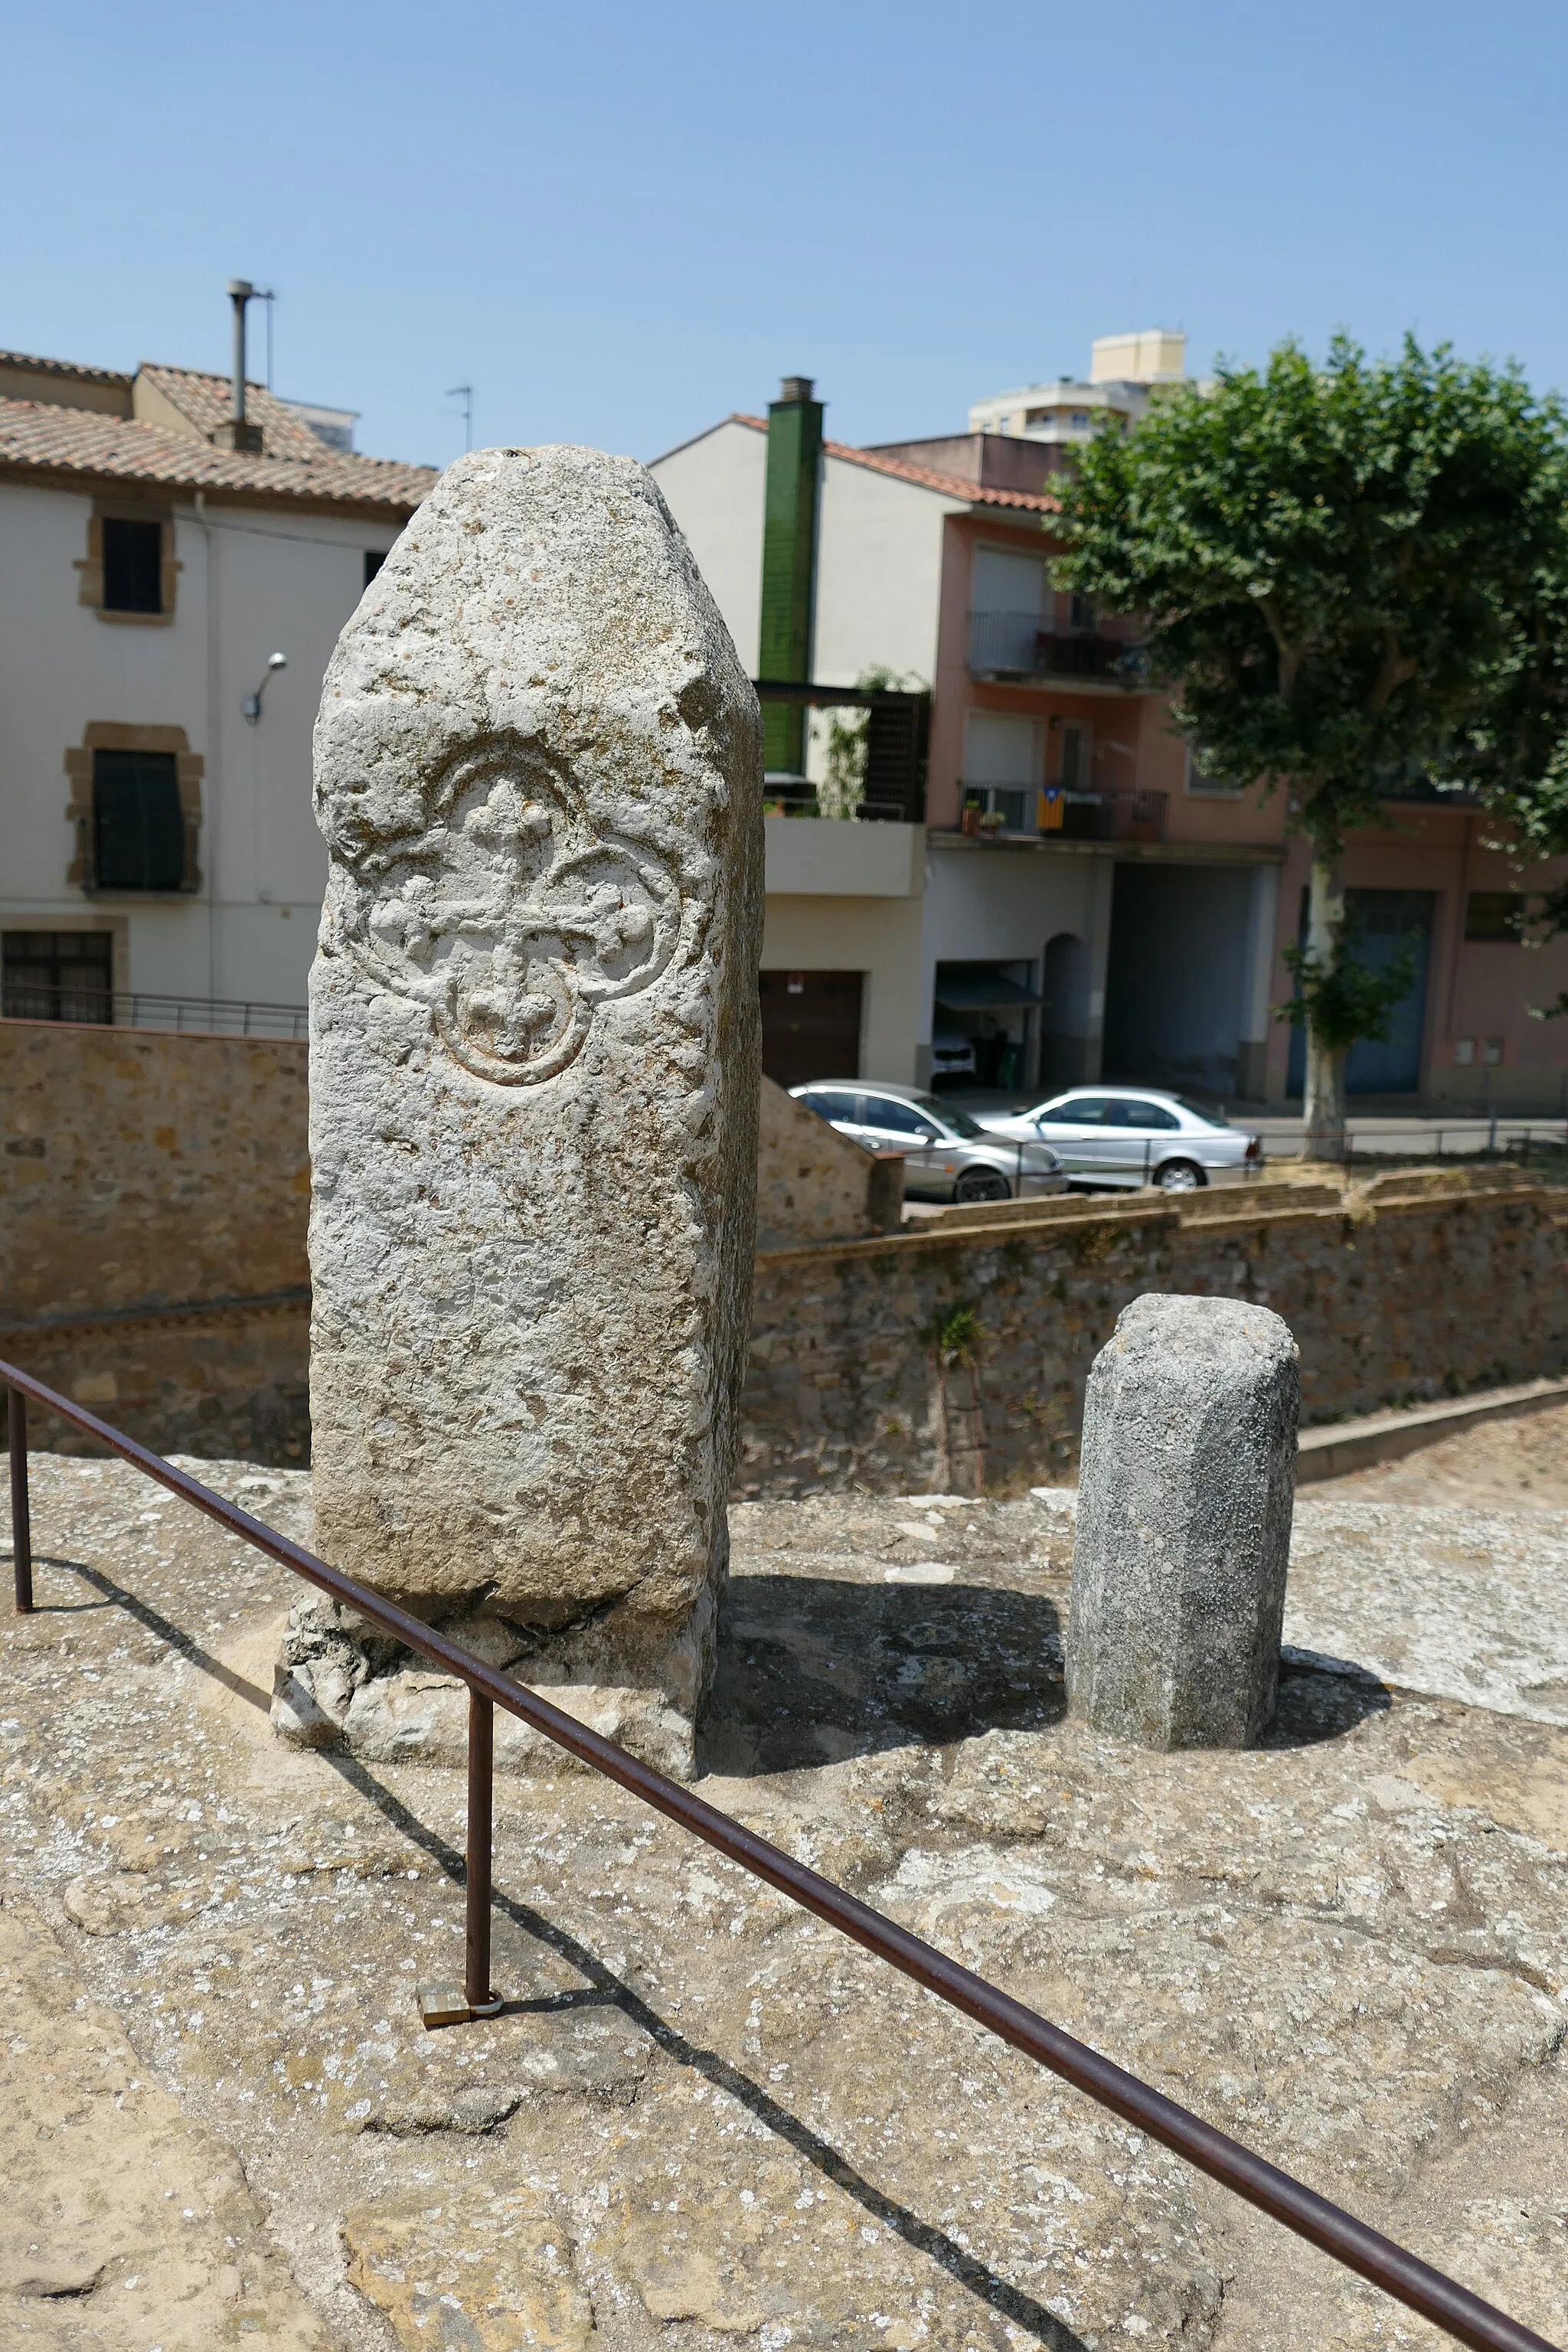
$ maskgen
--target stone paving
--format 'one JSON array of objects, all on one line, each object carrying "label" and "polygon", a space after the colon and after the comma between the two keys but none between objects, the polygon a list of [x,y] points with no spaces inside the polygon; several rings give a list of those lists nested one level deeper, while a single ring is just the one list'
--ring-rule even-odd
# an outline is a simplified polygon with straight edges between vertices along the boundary
[{"label": "stone paving", "polygon": [[[1128,2342],[1258,2352],[1436,2343],[1428,2330],[620,1794],[578,1770],[498,1783],[496,1977],[509,2007],[494,2023],[425,2035],[412,1989],[460,1964],[462,1780],[452,1769],[285,1751],[267,1727],[271,1661],[290,1591],[282,1574],[120,1465],[34,1457],[38,1614],[0,1623],[0,1831],[8,2072],[0,2084],[0,2336],[49,2352],[173,2352],[219,2343],[509,2352],[511,2347],[1053,2348]],[[702,1787],[712,1799],[1564,2343],[1568,2331],[1568,1715],[1563,1626],[1568,1517],[1550,1454],[1528,1487],[1521,1454],[1470,1496],[1435,1472],[1414,1504],[1368,1473],[1299,1503],[1279,1719],[1258,1751],[1152,1756],[1066,1721],[1059,1675],[1073,1499],[837,1498],[741,1507]],[[308,1537],[308,1475],[195,1465],[271,1522]]]}]

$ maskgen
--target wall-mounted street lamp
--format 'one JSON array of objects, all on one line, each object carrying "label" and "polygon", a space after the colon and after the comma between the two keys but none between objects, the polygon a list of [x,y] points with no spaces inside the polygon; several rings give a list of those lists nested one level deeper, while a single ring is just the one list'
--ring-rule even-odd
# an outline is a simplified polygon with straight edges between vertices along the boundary
[{"label": "wall-mounted street lamp", "polygon": [[263,677],[256,691],[242,700],[242,713],[247,722],[254,726],[258,724],[262,714],[263,697],[267,684],[273,674],[288,667],[288,658],[282,652],[275,652],[268,659]]}]

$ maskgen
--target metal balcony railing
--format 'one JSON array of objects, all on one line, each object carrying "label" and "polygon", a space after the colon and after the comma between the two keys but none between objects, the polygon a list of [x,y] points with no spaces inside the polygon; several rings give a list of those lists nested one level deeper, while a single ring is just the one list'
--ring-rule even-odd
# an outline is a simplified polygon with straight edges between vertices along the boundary
[{"label": "metal balcony railing", "polygon": [[[837,687],[803,682],[756,680],[756,691],[763,707],[779,705],[802,710],[846,710],[864,712],[863,792],[853,814],[864,821],[893,821],[917,824],[924,822],[931,696],[926,691]],[[781,813],[837,816],[844,811],[819,807],[805,777],[773,778],[765,796],[780,803]],[[773,786],[782,782],[800,788],[790,806]]]},{"label": "metal balcony railing", "polygon": [[5,1018],[90,1025],[111,1025],[155,1031],[303,1040],[308,1036],[308,1009],[302,1005],[192,998],[155,992],[100,990],[80,982],[56,985],[37,981],[12,971],[5,975],[0,1010]]},{"label": "metal balcony railing", "polygon": [[1138,642],[1088,631],[1055,631],[1042,627],[1037,613],[976,612],[970,614],[969,668],[974,677],[1072,681],[1117,686],[1131,690],[1146,682],[1143,649]]},{"label": "metal balcony railing", "polygon": [[1159,843],[1166,837],[1167,794],[1140,788],[1129,791],[1045,788],[965,779],[960,785],[960,832],[996,839],[1031,838]]},{"label": "metal balcony railing", "polygon": [[35,1606],[26,1440],[27,1401],[62,1420],[468,1687],[469,1697],[465,1978],[440,2010],[426,2007],[425,2022],[456,2025],[501,2011],[490,1981],[494,1708],[498,1706],[984,2028],[1477,2352],[1556,2352],[1546,2340],[1012,1997],[518,1682],[258,1520],[189,1475],[8,1362],[0,1361],[0,1386],[7,1391],[15,1603],[18,1615]]},{"label": "metal balcony railing", "polygon": [[870,796],[863,793],[851,806],[824,804],[814,783],[803,777],[771,775],[764,781],[763,798],[765,815],[817,818],[833,821],[881,822],[912,822],[908,801]]}]

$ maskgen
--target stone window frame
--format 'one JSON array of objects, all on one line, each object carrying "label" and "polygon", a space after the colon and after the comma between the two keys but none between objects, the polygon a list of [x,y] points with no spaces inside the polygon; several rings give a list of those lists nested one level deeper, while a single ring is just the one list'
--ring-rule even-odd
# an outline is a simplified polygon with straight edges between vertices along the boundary
[{"label": "stone window frame", "polygon": [[[96,720],[86,726],[80,745],[67,748],[63,762],[71,789],[66,814],[73,829],[74,856],[68,868],[67,882],[89,896],[162,900],[199,893],[204,880],[198,859],[205,759],[190,751],[185,730],[174,726],[131,725]],[[184,830],[183,877],[175,892],[116,890],[99,893],[95,874],[94,755],[100,749],[174,754]]]},{"label": "stone window frame", "polygon": [[[175,525],[173,509],[167,502],[129,496],[95,497],[88,524],[87,555],[73,562],[79,572],[79,604],[94,611],[100,621],[110,624],[159,627],[171,625],[175,617],[178,575],[184,567],[175,553]],[[158,523],[162,533],[161,583],[162,611],[153,614],[107,609],[104,604],[103,521],[109,520]]]}]

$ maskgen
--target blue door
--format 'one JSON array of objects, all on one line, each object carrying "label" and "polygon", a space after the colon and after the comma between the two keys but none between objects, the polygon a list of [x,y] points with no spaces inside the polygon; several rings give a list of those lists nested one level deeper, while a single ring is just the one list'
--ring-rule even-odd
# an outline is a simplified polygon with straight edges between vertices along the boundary
[{"label": "blue door", "polygon": [[[1360,1040],[1350,1051],[1345,1073],[1348,1095],[1416,1092],[1420,1083],[1420,1056],[1425,1021],[1435,893],[1427,891],[1353,889],[1347,891],[1346,940],[1352,955],[1373,971],[1386,971],[1408,952],[1415,959],[1411,988],[1394,1009],[1386,1041]],[[1304,1088],[1305,1031],[1291,1030],[1287,1092],[1299,1097]],[[1303,890],[1300,935],[1304,942],[1307,919],[1307,894]]]}]

